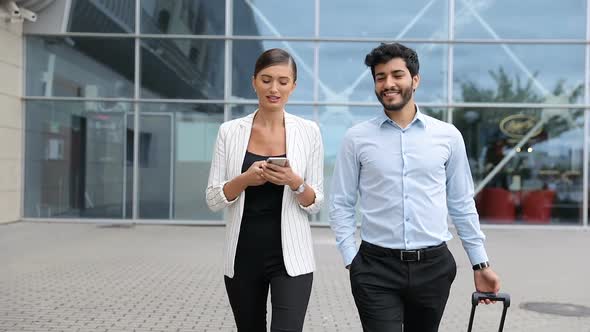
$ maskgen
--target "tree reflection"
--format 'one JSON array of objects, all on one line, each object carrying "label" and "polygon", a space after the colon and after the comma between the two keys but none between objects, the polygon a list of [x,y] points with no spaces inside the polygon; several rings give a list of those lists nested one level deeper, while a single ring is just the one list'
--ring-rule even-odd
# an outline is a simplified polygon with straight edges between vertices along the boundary
[{"label": "tree reflection", "polygon": [[480,192],[477,202],[481,217],[489,222],[513,222],[518,219],[528,223],[576,222],[581,204],[582,180],[581,173],[583,156],[582,152],[584,109],[566,107],[579,101],[584,91],[584,84],[570,84],[564,79],[558,80],[553,88],[545,95],[538,93],[535,84],[537,72],[524,82],[517,76],[511,76],[501,67],[489,73],[495,84],[492,88],[486,88],[473,81],[460,82],[461,91],[464,102],[494,104],[502,103],[521,104],[544,104],[546,107],[508,107],[468,107],[455,111],[454,124],[464,135],[468,156],[476,184],[476,194]]},{"label": "tree reflection", "polygon": [[[542,130],[525,144],[524,149],[528,149],[532,144],[548,138],[556,136],[578,125],[574,119],[580,119],[583,115],[583,109],[576,109],[570,110],[552,108],[551,104],[573,104],[582,97],[584,90],[583,84],[578,84],[569,88],[566,80],[562,79],[557,82],[549,95],[540,95],[534,88],[534,81],[538,73],[524,82],[518,75],[511,77],[502,67],[488,72],[496,85],[491,88],[482,87],[478,82],[472,81],[460,82],[462,100],[467,103],[473,102],[484,103],[546,103],[548,108],[502,108],[498,107],[486,108],[470,107],[455,111],[454,124],[465,136],[468,155],[472,161],[478,161],[486,164],[477,168],[474,173],[481,175],[498,162],[498,156],[492,157],[491,149],[502,155],[500,150],[514,146],[525,134],[521,132],[509,134],[501,131],[500,124],[505,119],[516,114],[526,115],[522,122],[512,126],[525,125],[543,120],[548,121],[542,126]],[[482,146],[488,147],[484,152],[487,156],[482,156]]]}]

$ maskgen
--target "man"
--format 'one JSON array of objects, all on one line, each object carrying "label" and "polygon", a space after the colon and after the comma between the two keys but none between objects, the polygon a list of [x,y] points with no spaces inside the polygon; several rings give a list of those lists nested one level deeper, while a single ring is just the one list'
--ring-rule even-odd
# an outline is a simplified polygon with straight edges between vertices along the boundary
[{"label": "man", "polygon": [[[456,271],[456,263],[445,242],[453,238],[447,227],[447,216],[451,217],[474,269],[475,288],[481,292],[498,292],[500,288],[499,278],[489,265],[473,197],[474,192],[472,179],[462,136],[454,126],[421,113],[414,101],[414,92],[420,84],[418,55],[414,51],[398,43],[381,45],[366,56],[365,64],[370,67],[375,83],[375,94],[385,110],[380,116],[357,125],[347,131],[337,158],[332,184],[329,219],[346,266],[350,271],[352,291],[364,331],[401,331],[403,326],[405,332],[437,332]],[[357,193],[360,198],[361,232],[362,243],[357,253],[354,235],[356,229],[355,216]]]}]

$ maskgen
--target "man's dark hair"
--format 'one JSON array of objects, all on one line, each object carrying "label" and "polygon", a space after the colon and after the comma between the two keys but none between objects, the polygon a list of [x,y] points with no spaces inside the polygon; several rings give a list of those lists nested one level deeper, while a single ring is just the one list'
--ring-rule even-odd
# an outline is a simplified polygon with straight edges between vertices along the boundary
[{"label": "man's dark hair", "polygon": [[409,71],[412,77],[416,76],[419,72],[419,62],[417,53],[412,49],[398,43],[382,43],[381,45],[373,49],[370,53],[366,55],[365,61],[365,65],[371,68],[373,79],[375,79],[375,66],[379,64],[384,64],[395,58],[400,58],[404,60]]},{"label": "man's dark hair", "polygon": [[278,48],[274,48],[266,51],[261,54],[258,58],[255,64],[254,77],[262,70],[266,68],[274,65],[285,64],[290,64],[293,72],[293,81],[295,82],[297,79],[297,68],[294,60],[290,54],[282,49]]}]

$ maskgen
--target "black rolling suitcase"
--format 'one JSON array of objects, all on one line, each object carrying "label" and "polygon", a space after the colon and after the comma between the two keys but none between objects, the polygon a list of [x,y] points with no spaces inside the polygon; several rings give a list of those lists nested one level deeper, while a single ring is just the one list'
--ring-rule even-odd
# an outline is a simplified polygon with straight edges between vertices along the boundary
[{"label": "black rolling suitcase", "polygon": [[510,298],[509,294],[501,293],[495,294],[474,292],[472,295],[472,306],[471,311],[468,328],[468,332],[471,332],[476,308],[480,300],[488,299],[494,301],[498,301],[503,302],[503,310],[502,314],[499,328],[498,332],[502,332],[503,330],[507,310],[510,305]]}]

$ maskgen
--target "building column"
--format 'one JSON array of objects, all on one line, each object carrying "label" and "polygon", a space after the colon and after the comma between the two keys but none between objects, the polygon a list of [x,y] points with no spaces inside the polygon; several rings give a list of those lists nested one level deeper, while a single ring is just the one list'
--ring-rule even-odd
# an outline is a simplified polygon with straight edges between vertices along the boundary
[{"label": "building column", "polygon": [[22,115],[23,109],[22,104],[23,86],[23,48],[22,23],[11,23],[1,19],[0,24],[0,43],[2,47],[0,51],[0,224],[18,221],[21,215],[22,179],[22,160],[24,155],[22,138],[23,126]]}]

